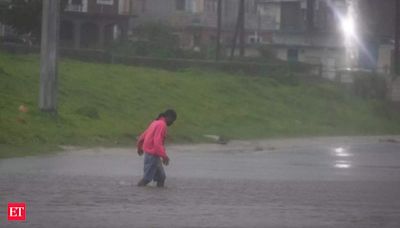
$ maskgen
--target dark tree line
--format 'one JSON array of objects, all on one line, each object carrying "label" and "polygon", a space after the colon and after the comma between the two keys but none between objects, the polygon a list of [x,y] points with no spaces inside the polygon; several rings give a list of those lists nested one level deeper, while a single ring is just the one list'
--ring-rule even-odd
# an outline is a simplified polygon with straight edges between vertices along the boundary
[{"label": "dark tree line", "polygon": [[[2,23],[11,26],[18,35],[29,34],[33,37],[39,39],[41,32],[42,10],[42,0],[13,0],[9,1],[0,1],[0,11],[1,15],[0,19]],[[67,2],[67,0],[62,0],[62,5],[61,9],[63,9]]]}]

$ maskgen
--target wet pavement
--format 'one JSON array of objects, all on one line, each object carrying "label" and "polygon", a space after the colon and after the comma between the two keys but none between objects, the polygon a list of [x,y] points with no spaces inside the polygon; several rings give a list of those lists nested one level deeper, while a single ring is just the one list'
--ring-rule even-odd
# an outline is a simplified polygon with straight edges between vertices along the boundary
[{"label": "wet pavement", "polygon": [[[135,186],[142,173],[142,157],[138,157],[133,149],[108,149],[100,148],[81,150],[73,150],[50,156],[19,158],[0,160],[0,227],[302,227],[313,228],[338,227],[377,228],[385,227],[400,228],[400,144],[396,143],[366,138],[353,140],[344,137],[318,140],[310,139],[292,142],[234,142],[227,145],[193,145],[168,147],[172,164],[166,168],[167,176],[166,189],[159,189],[153,186],[141,188]],[[25,222],[7,222],[7,202],[26,202],[27,218]]]}]

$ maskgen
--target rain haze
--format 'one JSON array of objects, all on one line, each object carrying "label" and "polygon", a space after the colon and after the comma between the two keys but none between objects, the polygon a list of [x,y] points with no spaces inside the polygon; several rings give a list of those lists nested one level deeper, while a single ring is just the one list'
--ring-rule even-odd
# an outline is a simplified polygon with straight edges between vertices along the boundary
[{"label": "rain haze", "polygon": [[399,228],[400,222],[400,0],[381,0],[0,0],[0,227],[122,227],[233,227],[338,228]]}]

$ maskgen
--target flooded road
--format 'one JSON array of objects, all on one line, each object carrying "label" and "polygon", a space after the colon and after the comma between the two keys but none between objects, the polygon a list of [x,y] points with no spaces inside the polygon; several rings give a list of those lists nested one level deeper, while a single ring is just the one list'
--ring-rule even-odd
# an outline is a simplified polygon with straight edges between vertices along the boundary
[{"label": "flooded road", "polygon": [[[100,148],[79,150],[74,149],[55,155],[0,160],[0,227],[308,227],[351,227],[372,228],[383,227],[400,228],[400,144],[377,137],[367,137],[351,138],[341,137],[339,138],[323,138],[243,142],[237,141],[224,145],[184,145],[167,147],[172,162],[166,169],[167,174],[166,189],[159,189],[152,186],[144,188],[136,188],[136,183],[142,177],[143,157],[138,157],[133,149],[110,149]],[[26,202],[27,218],[25,222],[8,222],[6,212],[8,202]]]}]

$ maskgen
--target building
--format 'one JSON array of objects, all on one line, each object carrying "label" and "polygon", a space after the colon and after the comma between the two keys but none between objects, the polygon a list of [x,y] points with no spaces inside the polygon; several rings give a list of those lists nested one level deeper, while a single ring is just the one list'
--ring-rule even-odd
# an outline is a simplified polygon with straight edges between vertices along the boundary
[{"label": "building", "polygon": [[387,74],[391,72],[393,64],[392,64],[394,53],[395,16],[395,0],[375,1],[377,0],[362,0],[364,1],[359,1],[360,23],[362,41],[363,47],[360,51],[360,57],[359,65],[363,68],[371,69],[378,72]]},{"label": "building", "polygon": [[[245,28],[246,56],[259,55],[259,46],[268,47],[279,59],[296,62],[296,61],[322,65],[325,77],[333,79],[337,69],[345,68],[348,64],[347,52],[341,28],[341,18],[346,16],[348,8],[348,0],[245,0]],[[130,30],[134,36],[136,26],[157,22],[171,26],[179,37],[181,48],[199,50],[212,47],[215,43],[217,30],[217,8],[218,0],[98,0],[69,0],[65,12],[62,17],[61,39],[63,44],[76,47],[91,48],[102,47],[116,39],[126,37]],[[239,8],[239,0],[222,0],[222,32],[221,36],[222,46],[228,49],[232,46]]]},{"label": "building", "polygon": [[[215,43],[217,30],[217,8],[218,0],[132,0],[134,14],[138,16],[134,23],[133,30],[135,26],[151,22],[158,22],[170,25],[181,38],[181,46],[185,48],[191,48],[198,49],[209,45]],[[272,35],[272,31],[277,28],[277,23],[274,12],[278,9],[278,3],[271,4],[271,6],[275,5],[275,8],[265,8],[261,14],[256,8],[256,2],[261,2],[258,0],[245,0],[246,16],[246,37],[248,43],[258,43],[262,41],[270,42]],[[238,11],[238,1],[228,0],[222,0],[222,42],[226,47],[231,45],[236,24]]]},{"label": "building", "polygon": [[[333,78],[335,69],[345,67],[346,52],[340,26],[340,16],[346,15],[348,5],[346,0],[245,0],[245,26],[246,56],[258,55],[257,49],[261,46],[268,46],[280,60],[297,61],[323,65],[326,73],[326,77]],[[151,22],[159,22],[168,24],[175,28],[181,39],[182,46],[186,48],[195,48],[208,47],[215,43],[217,26],[217,8],[218,0],[133,0],[134,12],[139,17],[135,21],[135,25]],[[239,0],[222,0],[222,44],[228,49],[233,43],[233,35],[235,30],[239,8]]]},{"label": "building", "polygon": [[124,39],[127,37],[129,29],[129,24],[133,16],[131,8],[131,0],[68,0],[61,18],[60,42],[62,46],[65,46],[79,48],[101,48],[117,39]]},{"label": "building", "polygon": [[320,64],[322,68],[324,78],[335,79],[337,70],[345,68],[349,65],[347,55],[346,45],[341,27],[342,21],[347,15],[348,5],[346,0],[333,0],[329,1],[321,0],[307,0],[291,1],[281,0],[280,5],[279,27],[274,33],[270,47],[275,50],[276,54],[279,59],[286,60],[294,62],[298,61],[313,64]]}]

